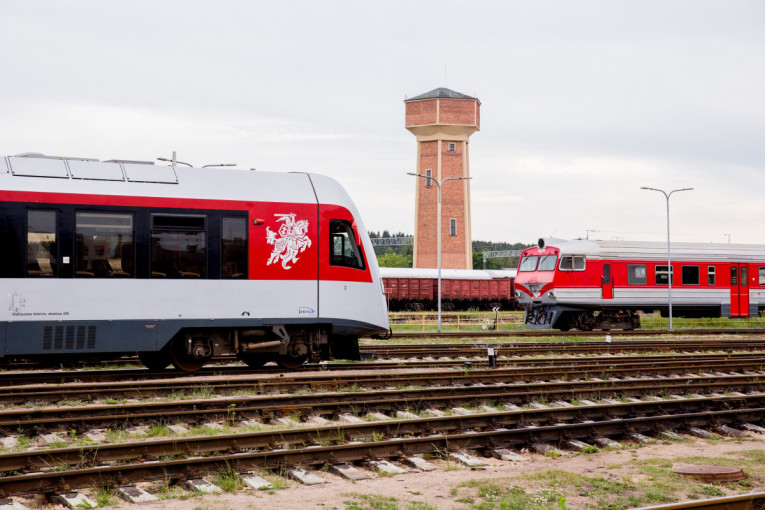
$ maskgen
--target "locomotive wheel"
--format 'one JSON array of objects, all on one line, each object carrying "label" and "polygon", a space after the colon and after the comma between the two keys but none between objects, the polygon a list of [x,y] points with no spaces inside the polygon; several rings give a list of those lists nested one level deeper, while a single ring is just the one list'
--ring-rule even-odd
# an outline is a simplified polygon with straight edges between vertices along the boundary
[{"label": "locomotive wheel", "polygon": [[585,312],[580,315],[579,320],[579,329],[583,331],[592,331],[596,325],[596,321],[594,315],[590,312]]},{"label": "locomotive wheel", "polygon": [[288,369],[296,369],[303,365],[308,358],[309,354],[308,347],[304,341],[300,339],[295,339],[289,344],[286,354],[279,354],[276,359],[278,365],[283,368]]},{"label": "locomotive wheel", "polygon": [[288,354],[284,355],[279,355],[276,360],[278,365],[283,368],[288,369],[296,369],[303,365],[308,358],[307,354],[299,356],[292,356]]},{"label": "locomotive wheel", "polygon": [[170,358],[165,349],[158,351],[146,351],[137,353],[142,364],[150,370],[154,370],[156,371],[165,369],[171,362]]},{"label": "locomotive wheel", "polygon": [[169,351],[170,362],[179,370],[186,372],[194,372],[201,369],[209,359],[209,357],[202,357],[198,358],[190,355],[186,352],[186,339],[182,336],[175,339],[171,345]]},{"label": "locomotive wheel", "polygon": [[274,360],[272,355],[260,353],[261,354],[249,353],[238,353],[238,358],[247,365],[252,368],[260,368],[268,362]]}]

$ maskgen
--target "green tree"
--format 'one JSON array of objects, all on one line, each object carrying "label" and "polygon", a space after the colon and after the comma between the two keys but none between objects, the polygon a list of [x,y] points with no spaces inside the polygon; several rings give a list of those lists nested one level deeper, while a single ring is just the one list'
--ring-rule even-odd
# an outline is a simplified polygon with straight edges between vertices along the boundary
[{"label": "green tree", "polygon": [[387,252],[377,257],[379,267],[396,267],[405,268],[412,267],[412,260],[411,256],[396,253],[389,248]]}]

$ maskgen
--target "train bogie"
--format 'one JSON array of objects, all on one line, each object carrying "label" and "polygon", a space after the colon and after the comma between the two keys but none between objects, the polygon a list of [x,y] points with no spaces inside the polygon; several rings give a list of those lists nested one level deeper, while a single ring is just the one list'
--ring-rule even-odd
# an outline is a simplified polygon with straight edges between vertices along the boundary
[{"label": "train bogie", "polygon": [[4,358],[83,358],[137,352],[146,366],[162,369],[171,363],[184,370],[196,370],[217,355],[235,355],[253,367],[272,360],[290,369],[310,360],[358,356],[358,337],[385,333],[388,329],[386,303],[373,249],[355,207],[345,191],[334,180],[314,174],[288,174],[156,166],[131,162],[105,162],[29,157],[0,158],[0,240],[4,248],[0,256],[0,280],[6,293],[7,306],[0,310],[0,341]]}]

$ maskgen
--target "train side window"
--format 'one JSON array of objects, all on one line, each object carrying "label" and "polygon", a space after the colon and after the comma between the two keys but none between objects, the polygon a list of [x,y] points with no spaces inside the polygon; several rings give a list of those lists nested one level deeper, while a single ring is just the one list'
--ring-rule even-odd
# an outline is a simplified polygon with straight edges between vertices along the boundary
[{"label": "train side window", "polygon": [[685,266],[681,266],[681,283],[684,285],[700,285],[700,266],[687,266],[683,265]]},{"label": "train side window", "polygon": [[537,266],[537,262],[539,258],[538,256],[525,256],[521,259],[518,271],[527,272],[535,271]]},{"label": "train side window", "polygon": [[716,271],[715,266],[708,266],[708,285],[712,286],[716,284]]},{"label": "train side window", "polygon": [[647,278],[646,265],[642,264],[628,264],[628,284],[633,285],[645,285],[647,282]]},{"label": "train side window", "polygon": [[560,260],[559,269],[563,271],[584,271],[586,267],[585,256],[561,256]]},{"label": "train side window", "polygon": [[[655,265],[655,285],[668,285],[669,277],[669,273],[667,265]],[[671,281],[674,285],[674,272],[672,267],[671,272]]]},{"label": "train side window", "polygon": [[538,271],[554,271],[556,265],[557,259],[557,255],[544,255],[540,257],[538,265]]},{"label": "train side window", "polygon": [[153,214],[152,219],[151,244],[151,277],[172,279],[187,278],[206,278],[206,217],[198,215],[175,215]]},{"label": "train side window", "polygon": [[349,222],[341,220],[330,220],[330,264],[336,266],[341,266],[365,270],[365,264],[358,245],[358,242],[354,234],[352,226]]},{"label": "train side window", "polygon": [[741,270],[741,286],[744,287],[748,285],[747,274],[747,267],[742,265]]},{"label": "train side window", "polygon": [[85,212],[77,212],[75,216],[76,233],[75,242],[75,277],[95,277],[99,278],[116,277],[132,277],[134,264],[134,239],[133,216],[129,214],[120,214]]},{"label": "train side window", "polygon": [[765,284],[765,267],[760,266],[762,267],[759,267],[759,271],[758,285],[760,286],[764,286]]},{"label": "train side window", "polygon": [[54,277],[57,273],[56,211],[30,210],[27,213],[26,256],[26,274],[30,277]]},{"label": "train side window", "polygon": [[732,287],[736,287],[738,285],[737,268],[736,266],[731,266],[730,269],[730,284]]},{"label": "train side window", "polygon": [[247,220],[244,218],[223,217],[222,222],[221,247],[221,275],[223,279],[247,279]]}]

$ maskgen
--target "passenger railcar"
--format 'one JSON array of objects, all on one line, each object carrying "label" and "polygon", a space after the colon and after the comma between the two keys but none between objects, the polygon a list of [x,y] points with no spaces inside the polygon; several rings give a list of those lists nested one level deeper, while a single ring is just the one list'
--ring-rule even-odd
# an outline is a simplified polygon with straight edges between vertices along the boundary
[{"label": "passenger railcar", "polygon": [[637,312],[668,311],[668,282],[671,277],[673,315],[691,317],[755,317],[765,306],[765,246],[728,244],[676,243],[671,244],[671,269],[667,264],[667,243],[540,239],[538,245],[522,251],[515,283],[516,294],[526,311],[526,326],[534,328],[546,328],[591,330],[596,329],[632,329],[640,326],[640,318]]},{"label": "passenger railcar", "polygon": [[[506,310],[516,309],[517,304],[513,284],[517,270],[468,270],[442,269],[442,310],[467,310],[471,308],[490,310],[495,307]],[[437,309],[438,289],[438,269],[408,268],[380,268],[391,311],[412,311],[433,310]]]},{"label": "passenger railcar", "polygon": [[26,156],[0,157],[0,278],[5,304],[0,310],[0,352],[5,359],[34,357],[47,360],[106,358],[136,352],[147,367],[163,368],[171,364],[188,372],[202,367],[212,356],[234,354],[253,367],[273,360],[290,369],[310,359],[358,358],[358,337],[385,334],[389,328],[384,294],[373,248],[354,204],[340,185],[328,177],[304,173],[277,173],[156,165],[148,163]]}]

